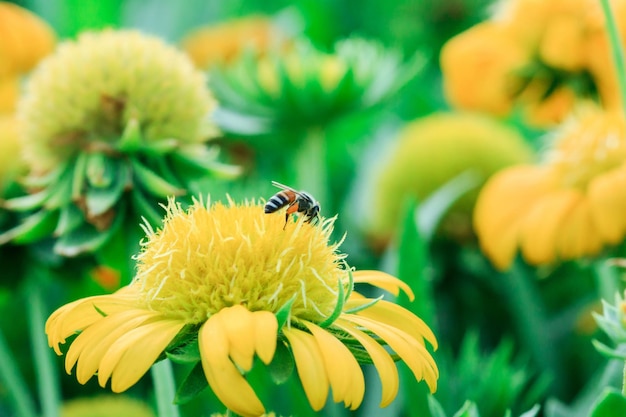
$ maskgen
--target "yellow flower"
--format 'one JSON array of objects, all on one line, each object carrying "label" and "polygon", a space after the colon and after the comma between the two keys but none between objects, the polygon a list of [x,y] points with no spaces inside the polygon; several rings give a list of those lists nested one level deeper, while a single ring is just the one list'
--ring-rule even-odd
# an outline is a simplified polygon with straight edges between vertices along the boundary
[{"label": "yellow flower", "polygon": [[399,133],[396,144],[389,158],[380,166],[372,195],[372,208],[369,219],[365,222],[370,233],[384,240],[392,234],[398,226],[406,199],[410,197],[422,201],[454,178],[468,171],[478,176],[478,182],[472,192],[466,192],[451,209],[443,225],[446,232],[454,232],[456,237],[465,237],[471,230],[471,214],[480,185],[491,175],[504,167],[530,161],[533,152],[516,131],[489,117],[470,113],[437,113],[408,123]]},{"label": "yellow flower", "polygon": [[138,400],[124,396],[102,396],[87,398],[79,398],[64,402],[60,411],[60,417],[118,417],[122,416],[143,417],[155,417],[154,412],[144,403]]},{"label": "yellow flower", "polygon": [[566,86],[560,86],[555,89],[551,93],[546,95],[546,92],[552,87],[543,80],[533,80],[529,84],[519,96],[518,101],[524,118],[530,126],[546,128],[555,126],[559,124],[568,117],[577,105],[581,105],[582,99],[577,98],[575,92]]},{"label": "yellow flower", "polygon": [[443,47],[440,58],[444,81],[444,91],[447,99],[453,106],[467,110],[485,111],[499,116],[507,115],[512,108],[514,96],[519,89],[519,80],[516,74],[529,60],[531,52],[518,41],[508,27],[497,22],[485,21],[450,39]]},{"label": "yellow flower", "polygon": [[187,210],[170,200],[162,229],[155,231],[146,225],[147,237],[137,258],[137,274],[132,283],[115,294],[85,298],[59,308],[47,321],[46,330],[50,346],[60,355],[60,344],[79,331],[66,354],[66,370],[70,373],[75,366],[78,382],[85,383],[96,373],[103,388],[110,378],[113,392],[124,391],[137,382],[179,333],[196,334],[201,363],[208,383],[221,401],[235,413],[245,416],[259,416],[266,410],[244,376],[253,366],[255,355],[264,364],[271,363],[278,345],[289,347],[305,392],[313,408],[318,411],[324,406],[330,387],[335,401],[356,410],[364,396],[364,378],[356,358],[368,357],[377,369],[382,379],[382,406],[389,404],[396,395],[399,383],[398,374],[391,355],[382,345],[388,345],[410,368],[418,380],[425,380],[432,391],[436,390],[437,367],[425,346],[425,341],[436,347],[435,337],[425,323],[408,311],[391,302],[371,300],[351,291],[352,282],[366,282],[397,294],[400,288],[410,292],[405,284],[393,277],[377,271],[352,272],[343,266],[345,256],[337,251],[339,243],[328,243],[334,220],[325,220],[319,227],[302,222],[288,224],[284,231],[284,216],[263,214],[263,206],[255,203],[225,205],[218,203],[208,206],[198,201]]},{"label": "yellow flower", "polygon": [[284,36],[267,16],[254,15],[219,24],[200,28],[190,33],[182,42],[182,48],[187,53],[198,68],[206,69],[216,64],[227,63],[231,62],[247,49],[251,49],[258,53],[262,53],[273,48],[277,47],[285,42]]},{"label": "yellow flower", "polygon": [[52,51],[55,43],[55,36],[48,24],[27,10],[12,3],[0,1],[0,79],[28,72],[46,55]]},{"label": "yellow flower", "polygon": [[215,128],[207,123],[207,117],[216,105],[206,86],[205,76],[195,68],[185,55],[158,39],[134,31],[122,30],[106,30],[101,32],[84,33],[75,41],[61,43],[56,52],[38,67],[27,84],[25,94],[18,107],[18,112],[24,123],[24,153],[33,169],[45,171],[74,156],[81,151],[99,150],[113,147],[130,121],[137,121],[146,143],[175,139],[182,144],[205,142]]},{"label": "yellow flower", "polygon": [[485,253],[499,269],[508,269],[519,247],[525,260],[532,264],[543,264],[595,255],[605,246],[620,243],[626,234],[626,151],[626,121],[621,111],[588,110],[564,125],[558,133],[555,142],[548,151],[546,161],[540,165],[524,165],[508,168],[498,173],[491,178],[480,193],[475,210],[474,222],[481,245]]},{"label": "yellow flower", "polygon": [[19,81],[17,77],[9,77],[5,78],[0,78],[0,114],[5,114],[14,112],[19,92]]},{"label": "yellow flower", "polygon": [[0,191],[3,191],[8,184],[15,179],[18,174],[24,172],[25,164],[21,156],[21,149],[19,139],[19,123],[14,115],[0,115]]}]

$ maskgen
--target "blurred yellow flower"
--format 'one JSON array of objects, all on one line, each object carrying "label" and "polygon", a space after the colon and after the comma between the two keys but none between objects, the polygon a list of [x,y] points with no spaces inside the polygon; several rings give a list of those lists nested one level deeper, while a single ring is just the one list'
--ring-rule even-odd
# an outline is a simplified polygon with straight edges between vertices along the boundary
[{"label": "blurred yellow flower", "polygon": [[137,382],[181,331],[196,334],[199,356],[208,383],[220,400],[232,411],[243,416],[259,416],[266,410],[244,376],[252,368],[255,355],[265,364],[272,362],[278,344],[289,345],[304,390],[313,408],[318,411],[325,405],[330,387],[335,402],[343,402],[352,409],[358,408],[364,396],[364,377],[358,363],[358,358],[369,357],[382,377],[382,406],[389,404],[398,392],[398,374],[391,355],[383,346],[387,345],[411,368],[417,380],[425,380],[432,392],[436,389],[438,370],[425,345],[425,341],[436,347],[435,337],[425,323],[398,305],[382,300],[371,300],[351,291],[353,282],[366,282],[397,294],[400,288],[412,295],[405,283],[378,271],[353,272],[343,266],[345,256],[337,251],[339,243],[329,244],[334,219],[322,221],[321,226],[313,226],[302,221],[285,226],[283,216],[263,214],[263,206],[255,203],[206,205],[198,201],[186,211],[171,199],[162,229],[155,231],[146,225],[147,238],[139,255],[137,275],[130,285],[113,294],[82,299],[59,308],[45,323],[49,344],[61,355],[59,344],[78,332],[66,355],[66,371],[71,372],[75,365],[78,382],[85,383],[96,373],[103,388],[110,378],[113,392],[124,391]]},{"label": "blurred yellow flower", "polygon": [[0,78],[0,114],[13,113],[15,110],[17,100],[19,93],[19,79],[16,77],[7,77],[5,78]]},{"label": "blurred yellow flower", "polygon": [[183,144],[204,142],[215,130],[214,125],[208,123],[208,116],[216,104],[207,87],[205,76],[195,68],[185,55],[158,39],[135,31],[125,30],[107,30],[84,33],[75,41],[61,43],[56,52],[38,67],[27,84],[25,93],[18,107],[18,112],[24,123],[24,153],[33,170],[47,171],[83,151],[113,148],[130,121],[138,122],[144,141],[150,143],[167,139],[174,139]]},{"label": "blurred yellow flower", "polygon": [[467,110],[485,111],[495,115],[504,116],[512,110],[514,96],[520,88],[520,82],[515,74],[529,61],[531,50],[526,48],[514,37],[512,32],[508,27],[496,22],[485,21],[450,39],[442,48],[440,60],[441,68],[444,75],[444,91],[447,99],[453,106]]},{"label": "blurred yellow flower", "polygon": [[119,417],[123,416],[134,417],[155,417],[155,414],[148,405],[139,400],[120,395],[116,396],[111,395],[107,396],[100,396],[85,398],[78,398],[63,402],[60,412],[60,417]]},{"label": "blurred yellow flower", "polygon": [[216,64],[229,63],[236,59],[245,51],[249,49],[257,53],[263,53],[271,49],[276,48],[285,43],[285,37],[269,17],[258,15],[254,15],[210,26],[203,27],[193,31],[182,40],[182,48],[187,53],[198,68],[206,69]]},{"label": "blurred yellow flower", "polygon": [[602,111],[595,109],[585,111],[564,125],[557,133],[555,141],[548,151],[546,161],[540,165],[522,165],[505,169],[493,176],[481,191],[475,209],[474,224],[483,250],[498,269],[507,269],[511,264],[519,247],[526,262],[537,265],[595,255],[605,246],[620,243],[626,234],[626,142],[626,121],[621,111]]},{"label": "blurred yellow flower", "polygon": [[48,24],[27,10],[13,3],[0,1],[0,79],[28,72],[38,63],[40,59],[51,52],[54,47],[55,41],[54,33]]},{"label": "blurred yellow flower", "polygon": [[524,118],[530,125],[538,127],[546,127],[555,126],[562,122],[583,99],[577,98],[574,91],[566,86],[562,86],[555,89],[550,94],[546,94],[550,86],[539,80],[531,81],[531,83],[523,90],[518,99],[522,106],[522,111]]},{"label": "blurred yellow flower", "polygon": [[404,205],[409,197],[422,201],[457,176],[468,171],[478,176],[479,182],[474,190],[463,195],[451,209],[443,226],[445,231],[462,238],[471,233],[471,215],[478,190],[490,175],[507,166],[531,161],[532,150],[515,130],[489,117],[471,113],[437,113],[411,122],[402,128],[389,158],[381,165],[375,182],[369,219],[365,221],[366,227],[373,236],[385,240],[397,229]]},{"label": "blurred yellow flower", "polygon": [[0,191],[3,191],[8,184],[15,179],[18,174],[22,173],[25,169],[25,163],[21,156],[21,148],[19,138],[19,122],[12,113],[7,115],[0,115]]}]

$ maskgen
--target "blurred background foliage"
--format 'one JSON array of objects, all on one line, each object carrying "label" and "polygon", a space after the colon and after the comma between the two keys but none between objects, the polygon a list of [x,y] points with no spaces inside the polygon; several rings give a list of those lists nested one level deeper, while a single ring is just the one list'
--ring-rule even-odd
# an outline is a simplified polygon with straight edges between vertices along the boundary
[{"label": "blurred background foliage", "polygon": [[[439,57],[444,42],[489,16],[490,0],[366,0],[356,1],[304,0],[300,2],[248,0],[213,2],[194,0],[23,0],[14,2],[47,20],[61,41],[77,37],[83,31],[109,27],[138,29],[180,46],[195,29],[250,16],[269,16],[287,35],[299,38],[304,46],[298,50],[305,63],[316,55],[320,73],[325,71],[324,54],[342,56],[340,43],[355,37],[371,40],[370,61],[349,61],[332,80],[300,83],[288,65],[280,67],[268,85],[256,56],[248,55],[236,62],[207,69],[219,105],[215,118],[223,133],[212,142],[220,146],[224,162],[243,166],[242,176],[233,180],[199,177],[191,189],[220,198],[228,193],[235,198],[268,198],[277,191],[270,183],[272,179],[310,192],[320,200],[324,217],[339,214],[335,237],[348,233],[342,248],[356,269],[384,269],[409,282],[418,297],[415,303],[406,305],[434,328],[441,349],[434,354],[441,372],[439,391],[429,400],[423,387],[404,379],[401,396],[387,409],[378,410],[376,377],[369,376],[365,403],[353,416],[469,416],[498,417],[509,415],[586,416],[606,387],[620,387],[622,366],[599,355],[590,342],[595,338],[609,344],[593,321],[591,311],[600,311],[600,297],[612,301],[614,293],[624,286],[617,268],[595,260],[580,259],[553,265],[531,266],[518,258],[506,272],[495,269],[479,248],[471,224],[471,213],[478,188],[501,166],[533,160],[546,130],[526,125],[517,114],[504,121],[485,118],[455,120],[444,97]],[[0,292],[0,324],[30,392],[38,391],[24,305],[32,302],[27,284],[17,285],[30,259],[50,256],[49,241],[36,246],[4,245],[0,250],[5,288]],[[68,300],[116,289],[120,282],[101,260],[113,258],[101,255],[99,263],[90,258],[52,259],[47,262],[44,309],[48,313]],[[264,399],[269,408],[285,415],[313,415],[298,385],[292,379]],[[63,372],[62,357],[55,361],[64,401],[103,393],[94,381],[82,386]],[[181,408],[182,415],[197,416],[223,411],[214,395],[207,390]],[[401,163],[392,160],[393,146],[402,143],[406,131],[416,131],[413,142],[402,145],[420,158]],[[435,117],[458,132],[459,142],[429,133],[428,120]],[[152,406],[155,400],[148,378],[125,394]],[[0,386],[0,416],[14,415],[5,397],[6,387]],[[323,413],[330,416],[351,415],[336,404],[328,404]],[[343,45],[345,56],[358,56],[364,45]],[[65,411],[63,416],[96,415],[92,404],[85,411]],[[365,94],[368,87],[378,87],[385,80],[383,95]],[[608,255],[619,256],[624,250],[618,245]],[[190,370],[176,369],[179,381]],[[13,214],[2,212],[3,220],[10,223]],[[510,144],[497,141],[510,136]],[[330,97],[337,85],[341,92]]]}]

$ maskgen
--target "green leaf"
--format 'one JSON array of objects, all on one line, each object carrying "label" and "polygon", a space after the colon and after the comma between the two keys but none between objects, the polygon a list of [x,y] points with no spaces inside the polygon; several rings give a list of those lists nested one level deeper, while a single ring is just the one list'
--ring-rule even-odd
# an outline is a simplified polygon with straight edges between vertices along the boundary
[{"label": "green leaf", "polygon": [[344,289],[340,278],[338,284],[338,289],[337,302],[333,311],[331,315],[326,318],[325,320],[318,324],[320,327],[325,328],[329,326],[339,317],[342,312],[345,301],[344,294]]},{"label": "green leaf", "polygon": [[49,189],[45,189],[36,193],[35,193],[9,199],[4,201],[2,205],[4,208],[15,211],[29,211],[41,207],[49,196]]},{"label": "green leaf", "polygon": [[292,306],[296,298],[297,294],[294,294],[278,311],[275,315],[278,323],[278,330],[280,331],[285,324],[288,320],[290,316]]},{"label": "green leaf", "polygon": [[28,244],[36,241],[51,235],[56,225],[59,215],[58,211],[41,210],[23,219],[19,225],[1,234],[0,235],[0,245],[12,241],[17,244]]},{"label": "green leaf", "polygon": [[44,205],[48,209],[56,209],[68,204],[72,201],[72,190],[74,179],[74,161],[71,161],[55,183],[50,184],[47,189],[49,196]]},{"label": "green leaf", "polygon": [[72,181],[72,193],[71,191],[72,199],[75,201],[81,198],[83,194],[86,181],[86,175],[88,154],[81,152],[77,157],[75,163],[74,171]]},{"label": "green leaf", "polygon": [[89,187],[86,191],[85,198],[88,216],[97,216],[102,214],[113,207],[120,199],[129,182],[130,176],[130,170],[128,166],[121,162],[117,162],[115,169],[115,177],[112,178],[108,186],[104,187]]},{"label": "green leaf", "polygon": [[430,241],[434,235],[441,221],[453,204],[469,191],[477,187],[483,179],[477,172],[469,170],[464,172],[453,178],[435,191],[425,200],[420,205],[417,211],[417,221],[420,233],[426,241]]},{"label": "green leaf", "polygon": [[461,409],[460,409],[455,413],[453,417],[480,417],[480,414],[476,405],[476,404],[468,400],[464,404]]},{"label": "green leaf", "polygon": [[610,387],[605,389],[601,396],[592,408],[591,417],[609,417],[626,416],[626,399],[619,391]]},{"label": "green leaf", "polygon": [[143,188],[151,194],[163,198],[174,195],[181,195],[185,194],[185,190],[174,185],[164,179],[153,171],[146,167],[134,157],[131,161],[135,181],[134,185]]},{"label": "green leaf", "polygon": [[118,148],[121,152],[126,153],[133,153],[141,149],[143,140],[140,128],[140,125],[137,119],[133,118],[127,122],[121,137],[118,143]]},{"label": "green leaf", "polygon": [[123,222],[124,214],[123,206],[115,215],[114,220],[110,227],[105,230],[99,230],[89,223],[85,223],[81,226],[62,236],[60,236],[54,246],[54,252],[62,256],[69,257],[73,257],[85,253],[91,253],[97,250],[113,235]]},{"label": "green leaf", "polygon": [[69,204],[62,207],[59,212],[60,214],[56,227],[53,233],[56,236],[61,236],[66,234],[78,227],[85,221],[85,217],[82,211],[75,204]]},{"label": "green leaf", "polygon": [[115,177],[116,171],[115,161],[111,158],[101,152],[96,152],[88,154],[85,173],[86,178],[90,186],[100,188],[108,188]]},{"label": "green leaf", "polygon": [[175,404],[185,404],[199,395],[202,391],[208,387],[208,383],[202,367],[202,363],[198,361],[180,385],[176,393],[174,401]]},{"label": "green leaf", "polygon": [[538,404],[535,404],[531,409],[525,412],[518,417],[535,417],[539,412],[541,408],[542,407]]},{"label": "green leaf", "polygon": [[[161,225],[162,221],[162,216],[157,209],[156,205],[149,202],[147,198],[143,194],[139,189],[135,189],[130,192],[134,211],[141,217],[145,218],[152,226],[156,226]],[[138,217],[138,224],[140,221]]]},{"label": "green leaf", "polygon": [[176,363],[183,364],[188,364],[195,363],[201,360],[197,336],[190,339],[188,342],[174,348],[166,352],[167,357]]},{"label": "green leaf", "polygon": [[185,150],[183,150],[171,154],[171,159],[174,164],[181,173],[188,177],[196,177],[202,175],[213,175],[219,178],[226,179],[231,179],[240,175],[242,171],[241,167],[234,165],[223,163],[216,159],[216,155],[210,152],[205,152],[202,158]]},{"label": "green leaf", "polygon": [[434,396],[430,395],[428,398],[428,404],[430,412],[431,417],[446,417],[446,415],[441,405]]},{"label": "green leaf", "polygon": [[285,343],[279,340],[277,344],[274,356],[268,367],[269,373],[272,380],[275,384],[281,384],[285,383],[293,372],[295,365],[292,355],[289,349],[285,344]]}]

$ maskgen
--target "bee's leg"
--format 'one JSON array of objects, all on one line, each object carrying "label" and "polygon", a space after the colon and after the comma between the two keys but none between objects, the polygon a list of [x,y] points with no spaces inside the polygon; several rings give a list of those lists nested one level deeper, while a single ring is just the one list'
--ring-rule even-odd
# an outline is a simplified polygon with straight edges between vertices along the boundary
[{"label": "bee's leg", "polygon": [[298,204],[297,200],[290,205],[289,205],[286,211],[286,216],[285,225],[283,229],[285,229],[287,223],[290,215],[297,212],[299,207]]}]

